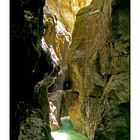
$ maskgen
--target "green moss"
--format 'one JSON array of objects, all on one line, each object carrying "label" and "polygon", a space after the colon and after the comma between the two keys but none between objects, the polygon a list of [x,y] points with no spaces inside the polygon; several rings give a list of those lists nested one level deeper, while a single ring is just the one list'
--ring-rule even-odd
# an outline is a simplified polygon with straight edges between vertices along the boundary
[{"label": "green moss", "polygon": [[46,15],[43,15],[43,35],[45,35],[47,33],[48,29],[48,19]]}]

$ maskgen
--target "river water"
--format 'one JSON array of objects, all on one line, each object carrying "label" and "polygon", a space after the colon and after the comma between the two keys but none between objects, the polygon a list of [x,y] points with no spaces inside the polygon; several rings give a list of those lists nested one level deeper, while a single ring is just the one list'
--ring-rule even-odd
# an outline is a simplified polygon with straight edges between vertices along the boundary
[{"label": "river water", "polygon": [[59,130],[53,131],[51,133],[54,139],[55,140],[89,140],[87,138],[83,136],[79,133],[77,132],[73,129],[72,124],[69,117],[67,115],[66,117],[62,117],[61,120],[62,122],[62,126]]}]

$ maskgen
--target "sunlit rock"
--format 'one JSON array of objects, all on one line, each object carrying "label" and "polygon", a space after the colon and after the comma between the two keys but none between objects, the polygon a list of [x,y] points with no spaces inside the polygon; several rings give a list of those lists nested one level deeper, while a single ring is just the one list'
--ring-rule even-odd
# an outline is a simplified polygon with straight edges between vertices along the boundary
[{"label": "sunlit rock", "polygon": [[63,24],[63,23],[60,22],[54,13],[49,12],[51,11],[46,10],[44,13],[48,20],[48,30],[46,34],[44,36],[45,41],[47,45],[47,46],[51,49],[49,50],[54,49],[54,52],[59,60],[59,62],[61,65],[66,63],[66,57],[68,48],[71,42],[71,34],[68,32]]},{"label": "sunlit rock", "polygon": [[109,139],[107,140],[116,139],[120,139],[123,135],[123,139],[127,140],[129,136],[129,97],[129,22],[128,24],[129,18],[129,2],[121,2],[118,0],[114,3],[110,0],[102,1],[104,0],[93,0],[90,5],[79,10],[77,14],[74,30],[72,36],[72,40],[71,44],[69,48],[68,59],[69,68],[70,72],[70,76],[72,83],[72,90],[79,92],[79,97],[75,101],[69,108],[69,114],[74,127],[78,131],[86,136],[91,140],[95,139]]},{"label": "sunlit rock", "polygon": [[[67,54],[69,46],[71,42],[71,33],[72,33],[76,17],[76,15],[79,9],[86,6],[90,4],[91,0],[83,0],[67,1],[63,1],[59,0],[55,1],[55,2],[51,0],[47,0],[44,7],[44,15],[47,17],[48,21],[48,30],[46,34],[44,35],[45,39],[46,42],[48,46],[52,46],[54,49],[56,54],[60,61],[61,66],[62,64],[62,68],[65,67],[66,69],[67,61]],[[66,73],[65,75],[67,75]],[[64,72],[65,74],[65,71]]]},{"label": "sunlit rock", "polygon": [[66,0],[68,1],[60,0],[55,0],[57,1],[50,0],[46,0],[46,2],[45,7],[49,9],[52,13],[54,13],[60,22],[61,21],[63,23],[68,31],[71,32],[73,31],[75,21],[77,12],[78,12],[78,10],[90,4],[91,0]]},{"label": "sunlit rock", "polygon": [[59,129],[59,125],[57,119],[57,109],[51,101],[49,101],[50,111],[50,124],[52,132],[54,130],[55,130]]},{"label": "sunlit rock", "polygon": [[59,63],[60,63],[58,58],[55,52],[53,47],[51,46],[47,46],[46,41],[45,43],[44,37],[42,37],[41,42],[42,45],[41,46],[45,52],[49,54],[52,60],[52,63],[55,63],[52,65],[59,65]]},{"label": "sunlit rock", "polygon": [[54,120],[54,125],[56,125],[57,123],[58,128],[61,124],[61,123],[60,119],[62,111],[63,103],[63,96],[64,92],[61,90],[57,90],[57,91],[49,93],[48,92],[48,97],[50,105],[50,117],[51,115],[50,122],[52,119],[52,129],[53,127],[53,118]]}]

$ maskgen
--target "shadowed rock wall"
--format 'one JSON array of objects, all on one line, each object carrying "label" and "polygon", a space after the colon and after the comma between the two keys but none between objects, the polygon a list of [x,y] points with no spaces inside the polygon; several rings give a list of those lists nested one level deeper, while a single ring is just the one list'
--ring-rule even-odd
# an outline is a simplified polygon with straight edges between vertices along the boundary
[{"label": "shadowed rock wall", "polygon": [[[38,97],[34,98],[34,87],[38,82],[42,80],[45,74],[49,75],[54,69],[52,61],[49,55],[41,49],[41,40],[43,33],[43,7],[46,1],[42,0],[11,0],[10,3],[10,121],[10,138],[13,140],[17,140],[20,133],[19,139],[36,139],[40,139],[40,137],[47,139],[51,139],[49,125],[49,118],[44,116],[44,115],[49,116],[49,110],[47,94],[46,85],[41,87],[46,91],[39,94]],[[38,130],[39,134],[35,133],[32,128],[34,128],[39,125],[46,128]],[[34,109],[38,109],[39,114],[44,113],[43,116],[38,115]],[[41,104],[39,101],[43,98]],[[32,134],[31,138],[30,137],[31,133]],[[43,108],[46,107],[46,109]],[[37,129],[34,130],[37,131]]]}]

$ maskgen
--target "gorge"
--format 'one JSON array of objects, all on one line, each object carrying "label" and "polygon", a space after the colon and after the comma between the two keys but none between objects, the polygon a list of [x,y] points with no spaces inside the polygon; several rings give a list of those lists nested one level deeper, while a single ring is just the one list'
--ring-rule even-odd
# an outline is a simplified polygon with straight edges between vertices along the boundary
[{"label": "gorge", "polygon": [[[129,68],[130,51],[129,34],[129,16],[130,4],[128,0],[66,0],[16,0],[10,4],[10,79],[10,136],[11,140],[57,140],[58,138],[62,140],[129,140],[130,135],[129,112],[130,107],[129,90],[130,77]],[[62,134],[59,138],[57,134]]]}]

